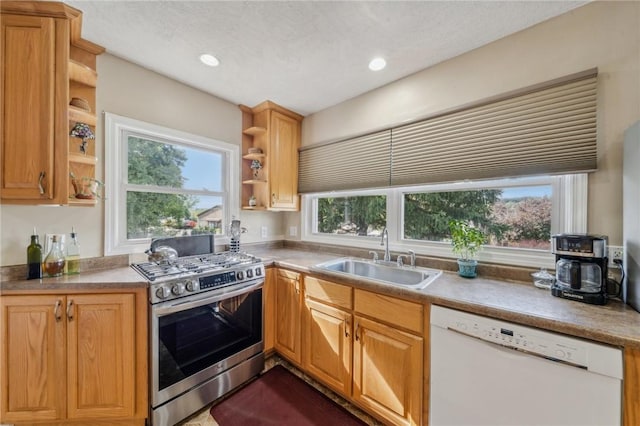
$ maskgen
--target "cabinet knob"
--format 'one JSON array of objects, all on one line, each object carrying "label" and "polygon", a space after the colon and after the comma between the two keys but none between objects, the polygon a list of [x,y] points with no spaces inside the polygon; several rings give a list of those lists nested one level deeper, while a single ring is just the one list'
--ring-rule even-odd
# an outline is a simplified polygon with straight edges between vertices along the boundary
[{"label": "cabinet knob", "polygon": [[356,321],[355,330],[355,340],[358,341],[360,337],[359,334],[359,325]]},{"label": "cabinet knob", "polygon": [[350,327],[350,323],[346,320],[344,320],[345,325],[345,337],[348,338],[349,336]]},{"label": "cabinet knob", "polygon": [[45,189],[43,183],[46,174],[43,170],[39,175],[38,186],[40,195],[44,195],[45,193]]}]

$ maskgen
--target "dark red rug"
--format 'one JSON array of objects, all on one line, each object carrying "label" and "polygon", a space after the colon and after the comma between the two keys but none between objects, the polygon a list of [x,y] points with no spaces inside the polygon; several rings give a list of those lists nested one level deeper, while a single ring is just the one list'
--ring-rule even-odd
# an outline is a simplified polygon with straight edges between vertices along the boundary
[{"label": "dark red rug", "polygon": [[366,424],[330,399],[281,366],[275,366],[263,375],[218,404],[212,407],[211,414],[220,426],[273,425],[306,426],[321,425],[361,426]]}]

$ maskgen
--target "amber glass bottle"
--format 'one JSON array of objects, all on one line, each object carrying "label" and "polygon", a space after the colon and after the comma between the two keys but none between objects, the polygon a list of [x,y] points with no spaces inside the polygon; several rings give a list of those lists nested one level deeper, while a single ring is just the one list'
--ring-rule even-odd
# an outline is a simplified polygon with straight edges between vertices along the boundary
[{"label": "amber glass bottle", "polygon": [[53,277],[61,276],[63,273],[65,265],[65,257],[63,252],[57,235],[53,235],[52,240],[52,246],[50,251],[47,255],[44,261],[44,267],[45,271],[48,276]]}]

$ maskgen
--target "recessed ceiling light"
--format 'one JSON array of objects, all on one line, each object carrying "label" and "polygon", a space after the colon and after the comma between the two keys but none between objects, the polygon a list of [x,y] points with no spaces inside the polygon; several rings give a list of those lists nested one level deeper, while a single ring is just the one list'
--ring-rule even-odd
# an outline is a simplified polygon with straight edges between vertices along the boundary
[{"label": "recessed ceiling light", "polygon": [[378,57],[379,58],[374,58],[369,64],[369,69],[373,71],[378,71],[383,69],[386,65],[386,61],[382,58]]},{"label": "recessed ceiling light", "polygon": [[219,65],[220,61],[214,56],[210,54],[202,54],[200,57],[201,62],[208,66],[215,67]]}]

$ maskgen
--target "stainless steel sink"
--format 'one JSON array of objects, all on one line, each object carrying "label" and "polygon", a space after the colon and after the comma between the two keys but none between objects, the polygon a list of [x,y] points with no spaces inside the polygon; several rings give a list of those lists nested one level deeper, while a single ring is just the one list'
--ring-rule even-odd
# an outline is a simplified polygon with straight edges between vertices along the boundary
[{"label": "stainless steel sink", "polygon": [[388,284],[415,289],[422,289],[426,287],[443,273],[441,270],[420,267],[398,266],[394,263],[352,258],[340,258],[315,265],[316,269],[327,272],[334,272],[342,275],[354,277],[359,277]]}]

